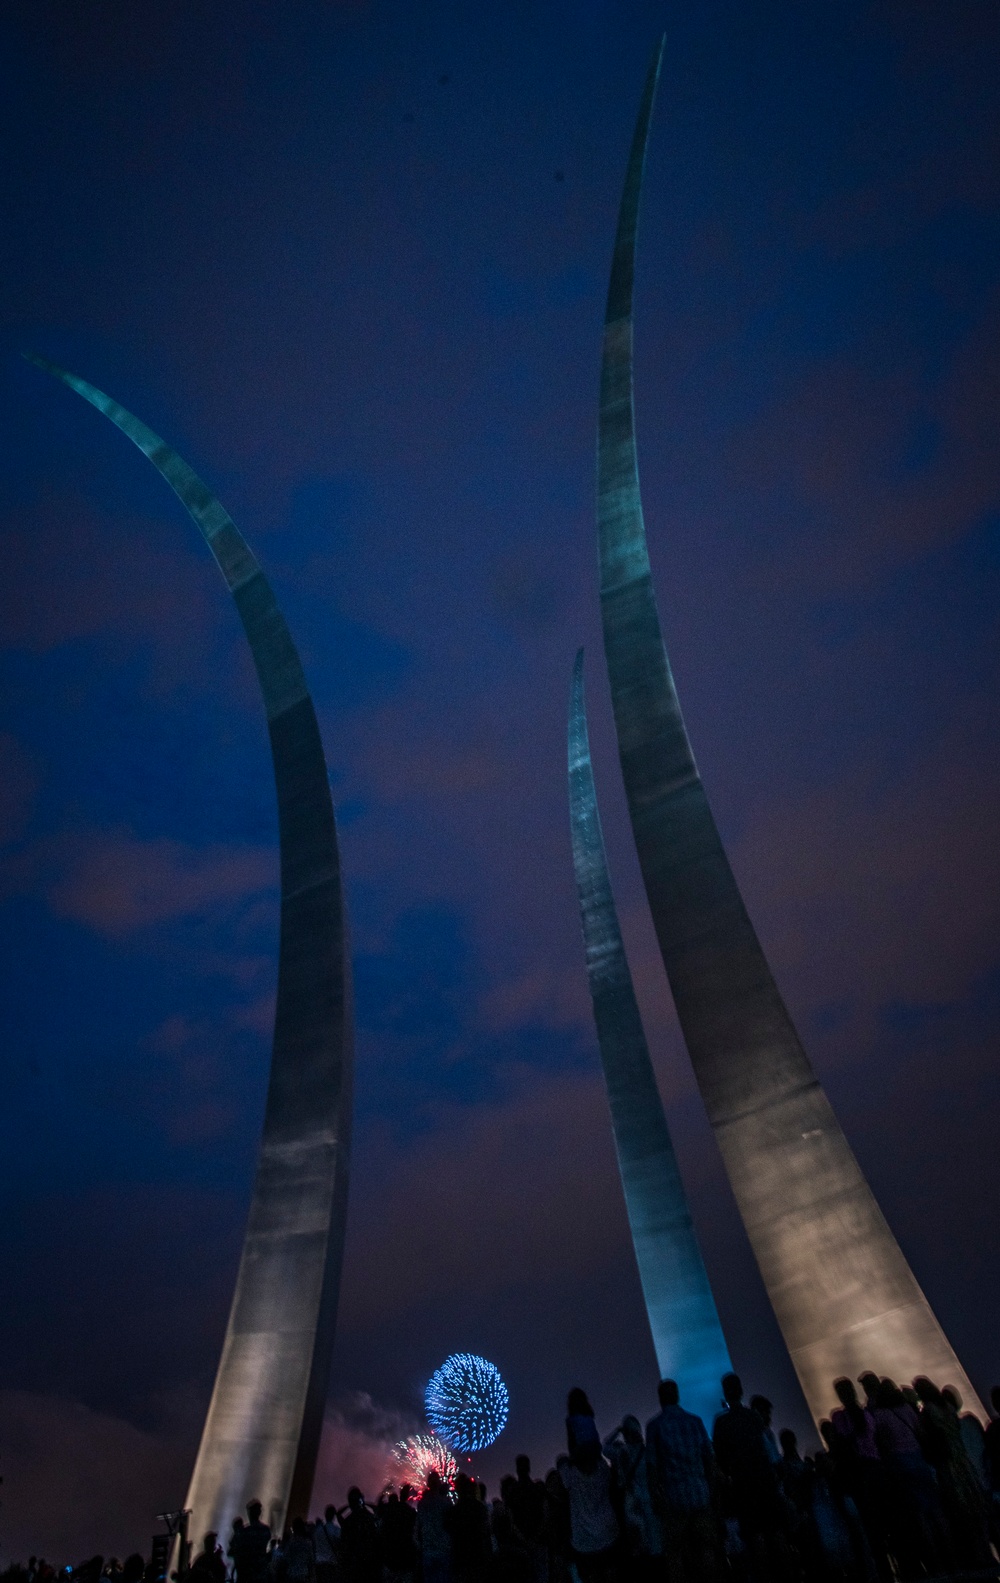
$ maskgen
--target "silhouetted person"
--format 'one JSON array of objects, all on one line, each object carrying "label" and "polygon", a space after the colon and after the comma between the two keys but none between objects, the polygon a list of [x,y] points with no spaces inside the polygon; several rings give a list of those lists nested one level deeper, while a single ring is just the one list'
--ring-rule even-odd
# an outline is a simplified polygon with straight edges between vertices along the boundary
[{"label": "silhouetted person", "polygon": [[298,1517],[293,1520],[291,1531],[283,1543],[280,1558],[275,1569],[275,1577],[282,1583],[316,1583],[316,1573],[313,1535],[305,1518]]},{"label": "silhouetted person", "polygon": [[950,1529],[953,1553],[961,1570],[978,1570],[990,1565],[992,1560],[989,1550],[985,1493],[965,1450],[957,1412],[948,1405],[939,1389],[925,1376],[914,1380],[914,1389],[921,1403],[920,1420],[924,1450],[937,1474],[941,1498]]},{"label": "silhouetted person", "polygon": [[657,1388],[661,1412],[647,1424],[646,1446],[651,1498],[660,1524],[662,1553],[666,1560],[668,1576],[679,1583],[707,1583],[717,1575],[719,1564],[717,1528],[712,1508],[713,1492],[716,1481],[715,1455],[702,1419],[680,1406],[678,1385],[672,1380],[662,1380]]},{"label": "silhouetted person", "polygon": [[[498,1583],[532,1583],[536,1576],[534,1563],[529,1551],[529,1543],[515,1520],[514,1511],[517,1501],[518,1478],[510,1474],[501,1479],[499,1498],[493,1501],[490,1521],[492,1538],[495,1551],[493,1573]],[[518,1456],[517,1463],[527,1462],[527,1458]]]},{"label": "silhouetted person", "polygon": [[781,1463],[781,1454],[772,1425],[773,1405],[770,1400],[762,1395],[757,1394],[752,1397],[749,1404],[752,1411],[756,1412],[764,1425],[765,1437],[765,1445],[772,1464],[776,1467]]},{"label": "silhouetted person", "polygon": [[459,1474],[455,1484],[456,1500],[445,1515],[445,1525],[451,1540],[451,1563],[453,1583],[482,1583],[492,1554],[489,1513],[473,1481],[467,1475]]},{"label": "silhouetted person", "polygon": [[99,1583],[103,1567],[103,1555],[98,1555],[78,1564],[70,1573],[72,1583]]},{"label": "silhouetted person", "polygon": [[878,1397],[881,1381],[878,1375],[871,1371],[865,1371],[858,1376],[857,1384],[860,1384],[865,1394],[865,1406],[873,1412],[878,1402]]},{"label": "silhouetted person", "polygon": [[501,1487],[501,1499],[522,1539],[531,1562],[531,1572],[535,1583],[547,1583],[548,1571],[548,1550],[546,1540],[546,1496],[544,1484],[532,1477],[530,1459],[522,1453],[515,1458],[516,1477],[512,1480],[505,1480]]},{"label": "silhouetted person", "polygon": [[599,1439],[596,1445],[589,1438],[577,1440],[574,1455],[558,1458],[557,1468],[569,1498],[571,1553],[581,1583],[599,1583],[610,1577],[620,1536],[620,1528],[613,1501],[612,1471],[608,1462],[602,1454]]},{"label": "silhouetted person", "polygon": [[341,1573],[346,1583],[380,1583],[382,1562],[380,1536],[374,1512],[366,1502],[362,1491],[356,1486],[348,1490],[347,1504],[338,1514],[341,1529],[339,1561]]},{"label": "silhouetted person", "polygon": [[813,1459],[809,1482],[810,1530],[814,1548],[814,1566],[822,1578],[871,1578],[873,1566],[853,1504],[844,1487],[835,1450],[836,1436],[829,1419],[819,1424],[821,1437],[827,1449],[817,1453]]},{"label": "silhouetted person", "polygon": [[190,1571],[195,1583],[226,1583],[227,1572],[225,1559],[217,1542],[217,1532],[209,1531],[203,1536],[202,1549],[193,1560]]},{"label": "silhouetted person", "polygon": [[578,1453],[582,1453],[586,1460],[590,1462],[595,1454],[599,1457],[601,1449],[601,1440],[596,1424],[594,1411],[584,1391],[578,1387],[568,1393],[566,1426],[568,1451],[571,1458],[576,1459]]},{"label": "silhouetted person", "polygon": [[846,1376],[834,1381],[834,1389],[842,1406],[831,1415],[832,1437],[829,1444],[843,1490],[854,1502],[879,1576],[886,1581],[890,1578],[888,1513],[889,1495],[886,1472],[876,1441],[876,1421],[872,1409],[859,1403],[854,1383]]},{"label": "silhouetted person", "polygon": [[935,1472],[924,1455],[920,1417],[894,1382],[887,1378],[879,1383],[874,1412],[877,1445],[886,1469],[889,1500],[888,1515],[892,1550],[901,1576],[909,1579],[918,1575],[922,1566],[932,1571],[942,1569],[948,1560],[947,1534]]},{"label": "silhouetted person", "polygon": [[235,1564],[234,1542],[236,1542],[237,1536],[244,1529],[245,1525],[243,1516],[236,1516],[232,1521],[230,1537],[227,1547],[226,1553],[231,1563]]},{"label": "silhouetted person", "polygon": [[399,1494],[391,1493],[381,1511],[382,1561],[393,1583],[404,1583],[415,1574],[419,1560],[415,1539],[417,1515],[408,1499],[409,1487],[404,1485]]},{"label": "silhouetted person", "polygon": [[988,1490],[989,1483],[984,1460],[984,1430],[979,1418],[971,1412],[962,1412],[963,1401],[956,1387],[948,1386],[942,1389],[942,1399],[958,1421],[963,1445],[978,1481],[984,1492]]},{"label": "silhouetted person", "polygon": [[251,1500],[246,1507],[248,1521],[239,1531],[234,1530],[229,1546],[235,1569],[236,1583],[262,1583],[268,1569],[268,1549],[271,1538],[271,1529],[261,1521],[263,1509],[260,1500]]},{"label": "silhouetted person", "polygon": [[313,1530],[313,1544],[317,1583],[334,1583],[340,1536],[340,1531],[335,1505],[326,1506],[323,1518],[316,1521]]},{"label": "silhouetted person", "polygon": [[629,1563],[628,1569],[639,1576],[649,1573],[652,1559],[662,1554],[662,1541],[659,1521],[652,1504],[646,1448],[641,1423],[632,1415],[626,1415],[619,1426],[604,1440],[603,1449],[612,1469],[620,1518],[623,1526],[622,1553]]},{"label": "silhouetted person", "polygon": [[566,1583],[570,1576],[569,1570],[571,1546],[571,1537],[568,1493],[558,1468],[552,1468],[545,1477],[546,1505],[546,1545],[549,1569],[549,1583]]},{"label": "silhouetted person", "polygon": [[765,1436],[765,1425],[760,1415],[744,1404],[742,1383],[737,1375],[730,1373],[723,1378],[722,1387],[727,1409],[716,1417],[712,1436],[717,1463],[729,1486],[732,1508],[738,1523],[741,1536],[757,1575],[768,1580],[787,1577],[788,1568],[781,1500],[776,1470]]},{"label": "silhouetted person", "polygon": [[132,1553],[125,1559],[122,1569],[122,1583],[139,1583],[143,1575],[145,1564],[144,1557],[138,1553]]},{"label": "silhouetted person", "polygon": [[[829,1524],[826,1520],[826,1501],[834,1502],[841,1507],[840,1495],[829,1490],[825,1483],[824,1472],[831,1467],[830,1459],[824,1456],[803,1458],[799,1450],[797,1437],[791,1429],[783,1428],[778,1437],[782,1458],[778,1471],[786,1506],[790,1540],[806,1580],[825,1579],[832,1570],[834,1576],[840,1576],[835,1566],[831,1568],[828,1549],[821,1540],[821,1527],[825,1538],[829,1538]],[[870,1558],[859,1569],[858,1576],[870,1583],[873,1577],[873,1568]],[[863,1536],[860,1538],[860,1555],[867,1557]],[[821,1425],[821,1433],[830,1425]]]},{"label": "silhouetted person", "polygon": [[451,1541],[446,1525],[446,1516],[450,1505],[443,1482],[435,1470],[428,1474],[426,1486],[418,1504],[416,1536],[420,1551],[423,1583],[451,1583]]},{"label": "silhouetted person", "polygon": [[796,1433],[788,1428],[783,1428],[778,1436],[781,1453],[779,1476],[784,1494],[798,1519],[808,1513],[809,1504],[807,1487],[808,1469],[799,1451]]}]

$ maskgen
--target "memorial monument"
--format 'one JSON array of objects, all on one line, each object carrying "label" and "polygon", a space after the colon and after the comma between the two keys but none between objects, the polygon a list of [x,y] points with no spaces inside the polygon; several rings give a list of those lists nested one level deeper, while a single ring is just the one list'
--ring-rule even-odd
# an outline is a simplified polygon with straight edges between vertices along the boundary
[{"label": "memorial monument", "polygon": [[574,668],[569,715],[569,776],[572,847],[590,989],[626,1206],[660,1377],[678,1381],[683,1405],[711,1425],[720,1403],[720,1379],[732,1366],[695,1233],[656,1080],[623,943],[609,877],[589,747],[581,649]]},{"label": "memorial monument", "polygon": [[721,842],[690,747],[661,633],[650,570],[639,488],[634,424],[632,303],[636,229],[648,134],[662,56],[662,42],[651,61],[636,126],[622,195],[606,311],[600,387],[597,499],[603,632],[620,758],[636,847],[658,941],[693,1068],[760,1271],[811,1411],[818,1420],[830,1407],[832,1378],[864,1369],[905,1381],[918,1374],[958,1386],[968,1408],[983,1414],[978,1399],[884,1219],[798,1038],[751,923]]},{"label": "memorial monument", "polygon": [[263,1133],[244,1246],[221,1358],[186,1504],[191,1509],[190,1532],[198,1538],[210,1529],[224,1535],[250,1498],[260,1498],[272,1529],[307,1511],[320,1441],[334,1336],[345,1231],[352,1110],[353,1040],[350,963],[335,820],[317,719],[296,649],[263,571],[223,507],[182,459],[133,415],[87,382],[38,358],[31,359],[95,406],[141,449],[178,495],[210,547],[237,606],[253,655],[266,710],[278,800],[281,876],[281,922],[273,1049]]}]

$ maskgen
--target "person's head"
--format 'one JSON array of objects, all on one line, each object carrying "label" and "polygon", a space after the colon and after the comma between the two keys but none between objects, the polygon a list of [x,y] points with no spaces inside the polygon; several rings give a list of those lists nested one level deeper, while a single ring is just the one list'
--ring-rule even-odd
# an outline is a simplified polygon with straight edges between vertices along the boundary
[{"label": "person's head", "polygon": [[459,1500],[467,1499],[472,1492],[472,1481],[468,1475],[464,1473],[459,1473],[456,1478],[455,1483],[455,1487],[456,1495]]},{"label": "person's head", "polygon": [[834,1441],[834,1432],[832,1424],[830,1420],[822,1420],[819,1424],[819,1432],[822,1439],[827,1448],[832,1450]]},{"label": "person's head", "polygon": [[905,1399],[900,1389],[891,1378],[886,1377],[877,1382],[875,1393],[876,1405],[881,1409],[893,1409],[905,1404]]},{"label": "person's head", "polygon": [[750,1402],[750,1407],[762,1421],[766,1427],[770,1427],[773,1409],[772,1403],[765,1397],[761,1395],[754,1395]]},{"label": "person's head", "polygon": [[400,1489],[400,1503],[404,1505],[408,1503],[415,1493],[414,1487],[408,1483],[404,1483]]},{"label": "person's head", "polygon": [[208,1531],[203,1538],[203,1550],[209,1554],[214,1554],[217,1541],[217,1533],[213,1531]]},{"label": "person's head", "polygon": [[791,1429],[785,1428],[780,1431],[779,1441],[784,1458],[790,1461],[798,1460],[797,1436]]},{"label": "person's head", "polygon": [[335,1520],[336,1516],[336,1507],[333,1505],[327,1505],[324,1512],[324,1517],[327,1522]]},{"label": "person's head", "polygon": [[857,1395],[854,1382],[847,1377],[840,1377],[834,1381],[834,1390],[839,1400],[844,1407],[850,1409],[857,1406]]},{"label": "person's head", "polygon": [[516,1494],[518,1479],[512,1475],[505,1475],[500,1482],[500,1495],[501,1499],[505,1504],[510,1501],[512,1494]]},{"label": "person's head", "polygon": [[734,1373],[729,1373],[722,1377],[721,1385],[724,1399],[730,1407],[738,1405],[742,1402],[743,1394],[743,1387],[739,1376]]},{"label": "person's head", "polygon": [[235,1516],[232,1522],[232,1529],[234,1533],[240,1532],[245,1526],[244,1520],[242,1516]]},{"label": "person's head", "polygon": [[299,1516],[294,1519],[292,1525],[292,1531],[295,1536],[299,1538],[307,1538],[309,1535],[309,1530],[307,1522],[303,1517]]},{"label": "person's head", "polygon": [[356,1512],[362,1509],[364,1505],[364,1497],[360,1488],[356,1486],[349,1488],[347,1495],[347,1503],[352,1512]]},{"label": "person's head", "polygon": [[938,1387],[925,1376],[917,1376],[912,1383],[912,1388],[918,1400],[924,1404],[942,1405],[942,1395]]},{"label": "person's head", "polygon": [[880,1383],[879,1377],[872,1371],[864,1371],[858,1377],[858,1382],[866,1394],[866,1398],[870,1400],[877,1399]]},{"label": "person's head", "polygon": [[664,1379],[659,1382],[657,1389],[659,1403],[662,1408],[679,1404],[679,1389],[676,1381],[669,1379]]},{"label": "person's head", "polygon": [[426,1482],[426,1492],[433,1494],[441,1493],[442,1488],[442,1481],[437,1471],[432,1469],[427,1475]]},{"label": "person's head", "polygon": [[954,1414],[960,1414],[963,1403],[962,1398],[956,1387],[948,1385],[942,1388],[941,1395],[944,1403]]},{"label": "person's head", "polygon": [[529,1456],[525,1454],[518,1454],[515,1459],[516,1478],[523,1481],[530,1480],[531,1474],[531,1465]]},{"label": "person's head", "polygon": [[576,1387],[569,1391],[567,1401],[567,1416],[579,1416],[594,1417],[594,1411],[583,1388]]},{"label": "person's head", "polygon": [[626,1415],[622,1421],[622,1434],[626,1443],[633,1446],[642,1446],[644,1442],[640,1421],[633,1415]]},{"label": "person's head", "polygon": [[258,1499],[253,1499],[247,1503],[246,1509],[248,1518],[251,1523],[259,1522],[262,1514],[262,1504]]}]

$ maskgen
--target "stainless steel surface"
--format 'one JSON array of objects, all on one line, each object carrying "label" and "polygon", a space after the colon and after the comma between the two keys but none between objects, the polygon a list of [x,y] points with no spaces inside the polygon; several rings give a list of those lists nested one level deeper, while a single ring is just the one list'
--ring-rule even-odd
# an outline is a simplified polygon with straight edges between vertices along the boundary
[{"label": "stainless steel surface", "polygon": [[639,489],[633,411],[632,300],[636,227],[646,147],[663,46],[650,65],[631,149],[620,210],[607,305],[601,372],[597,493],[603,629],[620,755],[635,841],[658,940],[693,1067],[762,1276],[811,1410],[817,1419],[830,1410],[832,1378],[866,1368],[904,1380],[924,1372],[940,1384],[955,1383],[974,1412],[983,1410],[899,1248],[860,1170],[792,1025],[730,869],[691,751],[661,634],[649,564]]},{"label": "stainless steel surface", "polygon": [[344,1239],[350,1146],[353,1059],[350,967],[336,828],[321,738],[299,659],[273,594],[253,555],[224,509],[190,468],[157,435],[105,394],[72,374],[32,358],[107,416],[142,450],[175,491],[205,538],[232,592],[252,651],[267,713],[278,801],[281,869],[281,925],[273,1050],[263,1134],[244,1247],[219,1368],[187,1499],[194,1537],[213,1529],[223,1535],[249,1498],[260,1498],[272,1527],[307,1509],[318,1450],[333,1342]]},{"label": "stainless steel surface", "polygon": [[674,1378],[680,1386],[682,1404],[711,1424],[720,1404],[720,1378],[731,1366],[714,1299],[694,1230],[652,1064],[620,930],[608,870],[589,747],[581,649],[574,668],[569,717],[569,780],[572,845],[589,983],[627,1211],[661,1379]]}]

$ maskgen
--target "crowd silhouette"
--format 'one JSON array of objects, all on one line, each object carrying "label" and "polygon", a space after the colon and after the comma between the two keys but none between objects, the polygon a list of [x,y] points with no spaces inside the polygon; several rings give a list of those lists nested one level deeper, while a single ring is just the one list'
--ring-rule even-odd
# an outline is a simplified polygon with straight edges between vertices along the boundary
[{"label": "crowd silhouette", "polygon": [[[917,1579],[1000,1575],[1000,1385],[990,1393],[994,1415],[986,1426],[964,1408],[958,1393],[920,1376],[907,1387],[869,1373],[832,1384],[837,1406],[820,1426],[823,1448],[803,1457],[792,1429],[774,1433],[771,1402],[758,1394],[745,1403],[742,1381],[732,1373],[722,1379],[722,1408],[711,1429],[683,1406],[675,1381],[659,1382],[659,1412],[645,1427],[631,1415],[602,1437],[585,1391],[572,1389],[567,1402],[566,1449],[541,1481],[522,1454],[491,1500],[484,1484],[461,1472],[450,1486],[432,1471],[424,1488],[386,1486],[371,1505],[358,1487],[312,1523],[298,1517],[284,1535],[271,1534],[257,1500],[235,1521],[224,1550],[216,1533],[205,1534],[182,1583],[633,1583],[908,1583]],[[99,1557],[60,1571],[37,1557],[0,1575],[0,1583],[162,1583],[162,1566],[137,1554],[122,1562]]]}]

